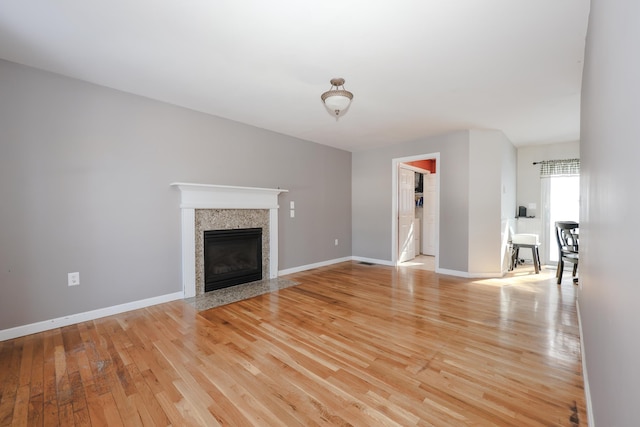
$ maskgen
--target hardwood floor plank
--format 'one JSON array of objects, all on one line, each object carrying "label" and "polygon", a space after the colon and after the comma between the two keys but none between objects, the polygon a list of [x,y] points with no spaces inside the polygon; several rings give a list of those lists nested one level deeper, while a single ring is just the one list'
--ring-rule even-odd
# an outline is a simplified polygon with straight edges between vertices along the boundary
[{"label": "hardwood floor plank", "polygon": [[68,404],[59,405],[58,412],[58,418],[61,426],[74,426],[75,424],[74,412],[72,403],[66,403]]},{"label": "hardwood floor plank", "polygon": [[182,401],[174,402],[163,392],[159,392],[156,396],[163,410],[171,421],[174,426],[202,426],[197,418],[188,410],[184,410],[181,406]]},{"label": "hardwood floor plank", "polygon": [[56,400],[48,400],[44,402],[44,408],[43,415],[44,421],[43,426],[60,426],[59,415],[59,409]]},{"label": "hardwood floor plank", "polygon": [[22,386],[30,384],[31,380],[31,372],[33,360],[34,342],[34,337],[32,336],[25,337],[20,364],[19,385]]},{"label": "hardwood floor plank", "polygon": [[169,425],[170,422],[142,375],[135,364],[127,365],[131,376],[136,388],[136,394],[130,397],[134,400],[134,405],[138,410],[144,425],[156,426]]},{"label": "hardwood floor plank", "polygon": [[74,426],[79,427],[92,426],[91,422],[88,406],[85,406],[80,409],[74,411]]},{"label": "hardwood floor plank", "polygon": [[574,286],[556,286],[552,270],[530,275],[525,268],[518,268],[519,275],[498,279],[473,280],[440,275],[427,271],[347,262],[287,276],[300,285],[201,312],[180,300],[0,343],[0,425],[150,426],[191,425],[251,426],[360,426],[383,425],[416,426],[586,426],[586,411]]},{"label": "hardwood floor plank", "polygon": [[87,407],[85,391],[84,386],[80,372],[74,372],[69,375],[69,380],[71,388],[71,400],[73,407],[74,412],[82,411]]},{"label": "hardwood floor plank", "polygon": [[29,401],[28,420],[28,426],[40,426],[44,425],[44,401],[42,393],[37,395],[30,395]]},{"label": "hardwood floor plank", "polygon": [[0,354],[3,358],[0,362],[2,379],[2,383],[0,383],[1,394],[0,405],[0,426],[11,425],[13,418],[13,413],[16,401],[20,379],[18,374],[20,371],[20,361],[22,357],[22,346],[25,338],[18,338],[9,342],[3,344],[3,350]]},{"label": "hardwood floor plank", "polygon": [[87,410],[90,422],[92,426],[104,426],[108,425],[106,417],[103,410],[102,404],[100,399],[100,395],[95,392],[99,388],[94,387],[92,383],[88,383],[85,390],[86,398]]},{"label": "hardwood floor plank", "polygon": [[54,335],[54,363],[55,377],[56,399],[59,407],[65,406],[73,403],[73,391],[69,380],[67,368],[67,360],[74,360],[66,353],[63,342],[62,335],[59,333]]},{"label": "hardwood floor plank", "polygon": [[124,423],[121,417],[115,400],[112,393],[103,393],[99,398],[99,403],[102,408],[102,413],[107,426],[124,426]]},{"label": "hardwood floor plank", "polygon": [[13,411],[13,419],[12,426],[27,426],[28,415],[29,395],[30,390],[28,385],[23,385],[18,388],[16,395],[15,401],[15,405]]}]

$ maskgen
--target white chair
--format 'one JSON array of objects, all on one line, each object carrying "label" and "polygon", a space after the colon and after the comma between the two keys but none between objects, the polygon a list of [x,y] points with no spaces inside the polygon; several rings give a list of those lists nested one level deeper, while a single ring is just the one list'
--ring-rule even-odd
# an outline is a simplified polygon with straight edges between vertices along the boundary
[{"label": "white chair", "polygon": [[519,250],[522,248],[527,248],[531,249],[533,262],[536,274],[538,274],[541,268],[539,249],[540,243],[538,234],[512,234],[511,240],[512,248],[512,258],[511,265],[512,269],[517,267],[519,256]]}]

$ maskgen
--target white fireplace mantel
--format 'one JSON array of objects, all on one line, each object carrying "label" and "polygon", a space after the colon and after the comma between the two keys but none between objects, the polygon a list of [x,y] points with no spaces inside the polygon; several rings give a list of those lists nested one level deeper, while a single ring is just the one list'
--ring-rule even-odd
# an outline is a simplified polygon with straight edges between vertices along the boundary
[{"label": "white fireplace mantel", "polygon": [[182,239],[182,277],[184,298],[196,296],[195,246],[195,209],[264,209],[269,210],[269,235],[270,240],[269,263],[269,278],[276,278],[278,270],[278,195],[289,190],[262,188],[229,186],[177,182],[169,184],[179,189],[181,193],[181,202],[180,206],[182,213],[181,231]]}]

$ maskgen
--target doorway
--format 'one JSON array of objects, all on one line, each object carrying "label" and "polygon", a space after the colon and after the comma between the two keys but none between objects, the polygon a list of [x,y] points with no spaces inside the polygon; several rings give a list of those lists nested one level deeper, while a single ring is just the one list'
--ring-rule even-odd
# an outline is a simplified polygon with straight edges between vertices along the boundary
[{"label": "doorway", "polygon": [[[438,271],[439,239],[440,171],[440,153],[430,153],[421,155],[392,159],[392,261],[395,266],[404,261],[413,261],[409,264],[426,265],[433,271]],[[425,161],[433,162],[435,173],[415,165]],[[421,189],[417,185],[416,176],[422,178]],[[410,247],[416,237],[420,243]],[[418,221],[416,221],[416,211],[418,211]]]}]

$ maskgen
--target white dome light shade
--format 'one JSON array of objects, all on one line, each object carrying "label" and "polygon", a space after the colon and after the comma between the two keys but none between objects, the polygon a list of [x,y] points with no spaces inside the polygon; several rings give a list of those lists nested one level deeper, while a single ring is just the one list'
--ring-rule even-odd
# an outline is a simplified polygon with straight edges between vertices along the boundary
[{"label": "white dome light shade", "polygon": [[[327,108],[332,111],[337,112],[341,111],[345,109],[350,105],[351,99],[349,96],[338,93],[339,92],[346,92],[344,91],[333,91],[337,93],[331,93],[324,101]],[[338,113],[335,114],[338,115]]]},{"label": "white dome light shade", "polygon": [[[321,98],[328,110],[334,114],[337,119],[349,106],[353,97],[352,93],[344,89],[344,79],[340,78],[335,78],[330,81],[332,86],[330,90],[322,94]],[[342,89],[338,89],[338,86],[342,86]]]}]

